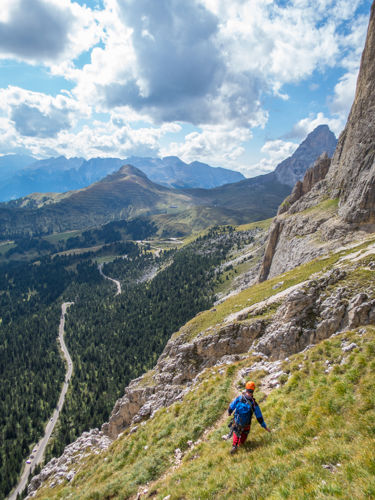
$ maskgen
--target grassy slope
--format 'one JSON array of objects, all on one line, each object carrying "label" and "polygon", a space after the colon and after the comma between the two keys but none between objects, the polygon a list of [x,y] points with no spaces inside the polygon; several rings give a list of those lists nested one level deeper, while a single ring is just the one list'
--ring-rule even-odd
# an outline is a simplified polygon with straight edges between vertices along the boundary
[{"label": "grassy slope", "polygon": [[[149,495],[159,499],[171,494],[171,499],[238,498],[300,499],[305,498],[337,498],[358,499],[375,497],[375,394],[373,383],[375,371],[375,327],[367,327],[335,336],[304,353],[297,354],[283,363],[283,369],[289,375],[282,378],[283,385],[267,397],[258,389],[257,394],[267,423],[275,431],[269,436],[254,422],[250,442],[234,457],[229,455],[230,444],[221,440],[221,435],[227,431],[225,412],[228,403],[238,392],[236,374],[240,368],[251,366],[258,358],[251,357],[224,368],[221,374],[218,368],[208,369],[201,377],[201,382],[180,402],[160,411],[133,435],[127,431],[102,455],[88,458],[87,463],[71,484],[40,491],[37,498],[105,499],[114,498],[128,498],[136,494],[141,485],[147,485]],[[285,286],[303,280],[315,272],[334,266],[338,259],[349,252],[343,251],[334,256],[312,262],[273,280],[258,285],[234,298],[230,311],[256,301],[279,291],[271,289],[274,283],[283,279]],[[358,290],[373,283],[372,272],[361,268],[348,275],[345,285]],[[216,313],[224,318],[227,306],[224,302],[225,311],[217,310],[198,315],[193,322],[196,332],[202,324],[199,318],[211,315],[211,325],[217,321]],[[174,451],[177,447],[186,452],[181,466],[174,469]],[[343,353],[341,342],[356,342],[358,347],[350,353]],[[259,384],[265,372],[257,372],[251,376]],[[188,440],[199,441],[191,450],[188,445]],[[328,360],[333,369],[326,373]],[[202,326],[208,325],[208,319],[204,319]],[[366,249],[368,243],[357,248]]]},{"label": "grassy slope", "polygon": [[[127,498],[137,493],[139,486],[154,481],[148,487],[150,496],[161,499],[170,494],[172,499],[244,498],[300,499],[305,498],[343,498],[352,499],[373,498],[375,494],[375,393],[373,389],[375,341],[375,328],[369,327],[365,330],[345,333],[324,342],[306,352],[294,356],[282,366],[290,376],[280,388],[275,390],[264,400],[264,395],[258,391],[258,397],[267,423],[274,432],[269,436],[254,422],[249,442],[233,457],[229,455],[230,444],[220,439],[227,431],[225,418],[221,418],[230,400],[238,391],[231,383],[237,370],[242,367],[251,365],[255,359],[251,357],[228,367],[222,375],[217,369],[208,369],[202,377],[202,381],[182,402],[161,410],[134,434],[124,433],[105,454],[88,459],[87,464],[70,485],[64,485],[51,490],[40,491],[38,498],[104,499],[115,498]],[[186,452],[182,465],[164,474],[173,464],[176,447]],[[345,340],[359,345],[350,354],[342,353],[341,342]],[[199,442],[189,451],[187,442],[200,438]],[[326,359],[331,362],[333,369],[326,374]],[[262,372],[253,374],[257,383],[261,382]],[[203,435],[206,428],[210,431]]]}]

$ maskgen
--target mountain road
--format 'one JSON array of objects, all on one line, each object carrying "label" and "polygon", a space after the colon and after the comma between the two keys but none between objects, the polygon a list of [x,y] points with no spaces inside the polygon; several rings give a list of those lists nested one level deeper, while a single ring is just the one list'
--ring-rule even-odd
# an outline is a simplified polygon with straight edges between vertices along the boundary
[{"label": "mountain road", "polygon": [[104,274],[102,268],[103,268],[103,264],[99,264],[98,267],[98,269],[101,275],[106,279],[111,281],[115,283],[117,287],[117,291],[115,295],[116,296],[120,294],[121,294],[121,285],[120,281],[111,278]]},{"label": "mountain road", "polygon": [[61,311],[61,315],[58,333],[58,340],[63,356],[67,363],[67,369],[63,385],[57,405],[52,415],[45,428],[45,434],[41,439],[34,447],[30,456],[27,460],[18,485],[8,498],[10,500],[16,500],[18,494],[21,494],[28,482],[29,475],[38,464],[42,463],[46,447],[55,426],[64,403],[66,394],[73,370],[73,363],[65,343],[64,338],[65,316],[68,308],[75,303],[73,302],[66,302],[62,304]]}]

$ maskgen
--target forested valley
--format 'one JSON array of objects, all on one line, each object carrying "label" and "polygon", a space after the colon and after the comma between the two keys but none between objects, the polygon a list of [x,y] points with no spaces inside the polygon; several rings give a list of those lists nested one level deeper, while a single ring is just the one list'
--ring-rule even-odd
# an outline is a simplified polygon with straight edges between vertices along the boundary
[{"label": "forested valley", "polygon": [[[78,254],[44,256],[28,262],[12,261],[0,266],[0,371],[2,379],[0,405],[1,438],[0,461],[0,497],[5,497],[16,482],[24,459],[29,454],[30,448],[43,434],[45,424],[56,405],[64,377],[65,369],[56,341],[61,303],[65,301],[75,301],[69,310],[66,323],[66,343],[73,360],[74,371],[64,406],[47,451],[47,459],[61,453],[65,445],[77,438],[83,431],[99,426],[107,419],[117,398],[122,395],[126,385],[154,364],[172,333],[200,311],[212,306],[215,299],[215,287],[221,275],[220,265],[233,248],[246,244],[251,240],[251,234],[235,231],[232,227],[217,228],[180,249],[160,249],[152,254],[147,243],[142,245],[129,241],[108,243],[106,253],[102,249]],[[104,264],[103,270],[106,275],[121,280],[123,293],[115,297],[115,286],[99,274],[98,265],[110,251],[120,256]]]}]

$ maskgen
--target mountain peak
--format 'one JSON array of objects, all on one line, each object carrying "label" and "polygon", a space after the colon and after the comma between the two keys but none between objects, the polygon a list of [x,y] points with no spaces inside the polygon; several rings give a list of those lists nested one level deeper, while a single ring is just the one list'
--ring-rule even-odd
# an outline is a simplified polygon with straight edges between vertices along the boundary
[{"label": "mountain peak", "polygon": [[320,125],[310,132],[304,140],[298,147],[292,156],[283,161],[276,168],[275,173],[279,182],[293,187],[297,181],[302,180],[304,175],[308,168],[312,166],[322,153],[327,153],[331,158],[336,148],[337,141],[336,137],[327,125]]},{"label": "mountain peak", "polygon": [[121,168],[113,173],[108,175],[103,179],[98,182],[112,182],[116,180],[120,180],[122,178],[136,177],[149,181],[148,177],[140,170],[132,165],[128,164],[124,164],[126,165],[121,166]]}]

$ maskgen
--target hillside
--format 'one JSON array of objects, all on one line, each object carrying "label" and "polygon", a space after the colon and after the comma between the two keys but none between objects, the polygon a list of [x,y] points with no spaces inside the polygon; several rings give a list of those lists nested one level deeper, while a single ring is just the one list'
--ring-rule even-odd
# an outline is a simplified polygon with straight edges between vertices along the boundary
[{"label": "hillside", "polygon": [[68,193],[63,196],[52,197],[46,196],[44,200],[44,205],[34,209],[35,197],[29,198],[29,202],[23,200],[20,208],[13,208],[14,202],[0,205],[0,230],[3,236],[7,237],[22,233],[27,234],[59,232],[75,229],[82,229],[106,223],[114,219],[127,219],[138,215],[165,212],[173,207],[173,211],[185,209],[193,205],[190,197],[183,193],[153,183],[139,170],[130,166],[124,166],[117,172],[86,188]]},{"label": "hillside", "polygon": [[[226,297],[195,316],[172,335],[153,368],[130,383],[116,403],[107,422],[99,429],[84,434],[59,457],[54,458],[31,483],[29,491],[35,498],[154,498],[166,500],[190,498],[330,498],[361,499],[375,497],[375,442],[374,438],[375,402],[373,389],[375,340],[375,231],[373,215],[374,201],[374,123],[373,88],[375,77],[373,53],[375,37],[375,7],[373,3],[367,39],[358,80],[356,98],[345,130],[341,136],[332,161],[324,154],[297,184],[271,225],[258,283],[253,278],[240,293],[228,287]],[[250,378],[258,385],[256,393],[271,434],[265,434],[254,421],[249,442],[234,456],[229,454],[231,445],[221,439],[227,431],[227,405]],[[228,272],[252,259],[248,271],[257,272],[260,263],[249,246],[240,261],[230,251],[219,269]],[[227,274],[220,284],[233,280],[233,275]]]},{"label": "hillside", "polygon": [[[251,490],[255,496],[300,498],[306,487],[309,495],[334,494],[343,498],[363,498],[374,493],[374,440],[371,423],[375,417],[375,406],[371,381],[374,375],[373,354],[375,347],[375,328],[366,324],[375,324],[375,297],[372,285],[375,263],[374,238],[357,248],[351,248],[302,266],[281,276],[249,288],[232,298],[197,316],[172,337],[154,369],[132,382],[114,408],[109,422],[102,430],[116,440],[107,450],[101,450],[102,434],[84,435],[61,459],[52,461],[38,478],[33,479],[31,488],[38,486],[43,476],[43,484],[35,498],[67,497],[74,493],[75,498],[135,498],[137,492],[144,498],[227,498],[247,498]],[[234,458],[229,455],[230,444],[222,441],[221,436],[226,433],[226,407],[250,376],[258,385],[257,396],[267,423],[274,433],[268,436],[254,423],[250,441]],[[233,482],[232,467],[238,468],[237,481]],[[92,453],[83,453],[89,442]]]}]

